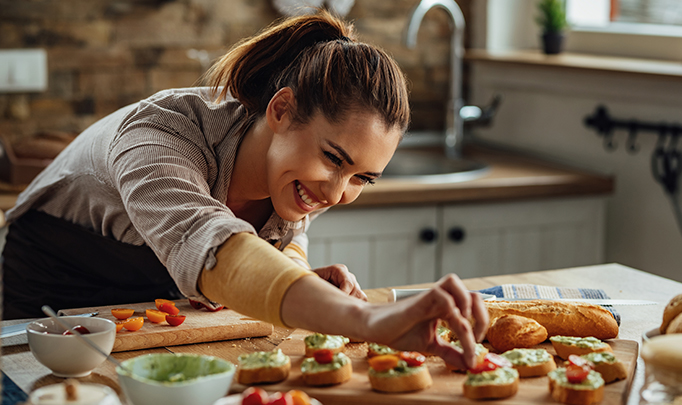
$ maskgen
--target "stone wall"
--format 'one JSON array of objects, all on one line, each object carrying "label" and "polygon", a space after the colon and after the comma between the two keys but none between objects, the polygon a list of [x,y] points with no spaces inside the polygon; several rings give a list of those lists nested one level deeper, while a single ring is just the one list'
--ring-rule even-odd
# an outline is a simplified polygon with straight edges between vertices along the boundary
[{"label": "stone wall", "polygon": [[[12,139],[52,130],[77,133],[98,119],[119,108],[167,88],[192,86],[211,61],[222,54],[241,38],[255,33],[279,17],[270,0],[0,0],[0,48],[43,48],[47,50],[49,75],[47,92],[27,94],[0,94],[0,133]],[[418,49],[411,50],[402,45],[409,13],[419,0],[356,0],[347,19],[354,21],[361,40],[381,46],[396,58],[411,82],[412,130],[443,129],[449,76],[450,26],[446,12],[433,10],[427,14],[419,33]],[[468,21],[470,0],[459,0]],[[198,55],[205,55],[204,64]]]}]

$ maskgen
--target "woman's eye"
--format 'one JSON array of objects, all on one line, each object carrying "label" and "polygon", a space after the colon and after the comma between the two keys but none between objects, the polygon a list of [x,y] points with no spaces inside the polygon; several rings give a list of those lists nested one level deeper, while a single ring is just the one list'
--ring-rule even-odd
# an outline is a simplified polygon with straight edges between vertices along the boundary
[{"label": "woman's eye", "polygon": [[365,176],[357,175],[359,176],[356,176],[361,182],[363,186],[366,185],[373,185],[375,184],[375,180],[369,177]]},{"label": "woman's eye", "polygon": [[343,162],[343,160],[334,154],[330,152],[324,151],[324,153],[325,157],[329,160],[335,165],[337,166],[341,166]]}]

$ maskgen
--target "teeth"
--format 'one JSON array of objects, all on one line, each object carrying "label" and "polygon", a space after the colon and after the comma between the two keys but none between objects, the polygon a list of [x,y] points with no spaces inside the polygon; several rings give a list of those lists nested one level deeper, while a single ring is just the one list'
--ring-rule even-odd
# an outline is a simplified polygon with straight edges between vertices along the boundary
[{"label": "teeth", "polygon": [[303,189],[299,182],[296,186],[297,187],[298,193],[302,200],[308,205],[312,207],[316,206],[320,203],[313,203],[313,200],[305,193],[305,189]]}]

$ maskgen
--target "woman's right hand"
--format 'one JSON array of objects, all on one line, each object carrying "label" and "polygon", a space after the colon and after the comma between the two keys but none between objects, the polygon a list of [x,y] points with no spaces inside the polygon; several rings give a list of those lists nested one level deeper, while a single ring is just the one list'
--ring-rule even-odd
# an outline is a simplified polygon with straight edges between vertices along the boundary
[{"label": "woman's right hand", "polygon": [[[448,363],[460,368],[471,368],[475,366],[475,343],[484,339],[489,322],[488,312],[479,294],[470,292],[456,275],[452,274],[440,279],[433,288],[421,294],[387,305],[378,305],[367,307],[363,324],[366,328],[366,340],[387,345],[399,350],[420,351],[440,356]],[[462,345],[462,353],[451,344],[437,337],[436,328],[439,319],[445,320],[456,334]],[[474,323],[473,329],[469,319],[473,319]]]}]

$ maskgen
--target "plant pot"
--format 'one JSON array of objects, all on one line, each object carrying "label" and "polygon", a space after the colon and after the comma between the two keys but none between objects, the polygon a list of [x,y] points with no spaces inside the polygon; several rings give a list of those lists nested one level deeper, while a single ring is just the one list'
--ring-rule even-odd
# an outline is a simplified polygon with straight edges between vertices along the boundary
[{"label": "plant pot", "polygon": [[543,53],[548,54],[558,54],[562,52],[564,43],[565,35],[561,32],[545,32],[542,36]]}]

